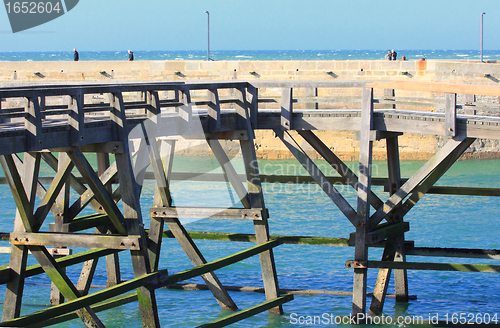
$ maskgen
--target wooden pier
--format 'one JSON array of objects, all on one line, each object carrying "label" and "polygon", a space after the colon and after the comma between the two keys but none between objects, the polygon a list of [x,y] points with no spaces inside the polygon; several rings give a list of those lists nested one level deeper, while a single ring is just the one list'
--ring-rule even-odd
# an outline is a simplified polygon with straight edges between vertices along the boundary
[{"label": "wooden pier", "polygon": [[[479,85],[397,82],[326,81],[269,82],[210,82],[190,83],[125,83],[23,86],[0,89],[0,162],[6,177],[0,181],[9,185],[17,208],[14,231],[6,236],[11,244],[10,262],[0,269],[0,281],[7,285],[1,327],[47,326],[79,317],[87,327],[105,327],[96,313],[130,302],[138,301],[143,327],[160,327],[155,290],[200,275],[222,309],[239,309],[215,273],[219,269],[252,256],[259,255],[265,296],[261,303],[209,324],[202,327],[221,327],[267,310],[283,314],[282,304],[292,300],[293,294],[281,295],[272,249],[284,243],[338,245],[354,246],[353,259],[347,259],[346,268],[353,268],[352,316],[369,311],[374,316],[382,311],[392,270],[394,274],[397,301],[408,301],[407,270],[435,270],[499,272],[499,266],[408,262],[410,255],[500,259],[499,250],[428,248],[418,247],[404,237],[410,226],[403,218],[426,193],[499,196],[499,189],[479,188],[434,187],[437,181],[477,138],[500,139],[500,116],[476,114],[483,104],[475,96],[500,97],[500,87]],[[268,214],[261,186],[262,182],[316,182],[352,225],[353,233],[349,236],[325,236],[321,238],[298,236],[270,236]],[[173,206],[169,185],[173,179],[186,179],[186,175],[171,171],[178,136],[206,141],[223,170],[223,174],[204,175],[207,180],[228,181],[240,200],[236,207],[216,209],[201,203],[196,207]],[[259,173],[254,141],[254,131],[271,129],[308,173],[309,177],[263,176]],[[447,139],[444,146],[409,179],[401,179],[398,140],[403,133],[439,135]],[[179,221],[179,217],[249,220],[255,227],[255,235],[216,234],[188,232]],[[316,135],[316,131],[359,131],[359,173],[352,170]],[[52,281],[51,307],[21,317],[24,282],[27,277],[45,273]],[[195,243],[196,239],[253,241],[256,245],[236,254],[208,263]],[[158,266],[163,237],[176,238],[195,267],[174,274]],[[388,179],[372,179],[372,148],[374,140],[386,140]],[[245,168],[245,175],[238,174],[220,142],[225,140],[238,140]],[[153,205],[147,219],[141,215],[141,192],[144,179],[155,179],[156,185]],[[88,294],[99,258],[107,262],[107,288]],[[341,177],[327,177],[316,165],[302,146],[304,141],[339,173]],[[356,90],[361,97],[346,101],[318,95],[319,89]],[[122,281],[118,252],[130,250],[134,279]],[[378,268],[378,276],[369,310],[366,304],[367,275],[370,268]],[[354,208],[334,186],[338,183],[349,185],[357,191],[357,204]],[[66,274],[65,268],[84,263],[79,282],[73,283]],[[368,261],[369,247],[384,247],[382,261]],[[259,96],[259,89],[280,89],[280,97],[269,99]],[[411,93],[428,92],[445,101],[437,105],[435,99],[429,98],[431,105]],[[389,196],[382,200],[372,191],[372,185],[384,185]],[[54,171],[53,176],[40,176],[42,161]],[[27,267],[29,253],[40,263]],[[84,252],[68,255],[73,247],[87,248]],[[328,109],[332,103],[342,103],[342,109]],[[91,163],[88,154],[96,154],[97,166]],[[82,211],[92,207],[94,214],[81,216]],[[443,110],[425,110],[426,105]],[[411,96],[399,97],[400,90]],[[75,199],[70,193],[81,195]]]}]

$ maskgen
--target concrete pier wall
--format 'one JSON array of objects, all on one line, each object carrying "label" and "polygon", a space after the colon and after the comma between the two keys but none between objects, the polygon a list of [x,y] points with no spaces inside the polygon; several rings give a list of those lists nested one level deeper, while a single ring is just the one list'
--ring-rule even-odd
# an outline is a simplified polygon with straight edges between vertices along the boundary
[{"label": "concrete pier wall", "polygon": [[500,78],[500,63],[482,63],[471,61],[418,60],[404,61],[362,60],[314,61],[248,61],[151,61],[91,61],[69,62],[60,61],[32,62],[0,62],[0,81],[31,81],[35,82],[59,80],[74,80],[147,79],[170,80],[215,79],[230,80],[234,79],[253,80],[325,80],[348,79],[385,80],[411,80],[483,83],[497,83]]},{"label": "concrete pier wall", "polygon": [[[459,82],[496,85],[500,78],[500,63],[493,62],[429,60],[392,61],[374,60],[304,61],[244,61],[129,61],[31,62],[0,62],[0,85],[9,85],[13,83],[33,83],[68,82],[128,80],[155,81],[224,80],[245,80],[249,81],[272,80],[397,80],[419,81]],[[430,158],[443,142],[443,138],[429,135],[407,134],[400,138],[400,155],[403,160],[422,160]],[[359,143],[355,139],[352,132],[330,132],[320,132],[322,138],[344,160],[357,160],[358,148]],[[257,132],[256,148],[259,157],[272,159],[292,157],[288,150],[271,136],[271,132]],[[480,140],[475,142],[465,157],[476,158],[500,158],[500,143],[496,140]],[[381,141],[374,144],[374,159],[385,159],[385,143]],[[490,98],[487,102],[496,104],[499,100]],[[422,97],[431,97],[431,93],[418,95]],[[198,149],[199,153],[204,153],[203,149]],[[277,96],[280,90],[274,90]],[[274,91],[266,91],[268,95]]]}]

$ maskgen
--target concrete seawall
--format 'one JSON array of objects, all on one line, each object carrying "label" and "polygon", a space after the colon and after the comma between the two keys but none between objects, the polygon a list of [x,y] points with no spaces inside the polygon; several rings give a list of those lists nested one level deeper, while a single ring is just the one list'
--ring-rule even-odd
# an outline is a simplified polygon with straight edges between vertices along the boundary
[{"label": "concrete seawall", "polygon": [[[476,61],[417,60],[405,61],[359,60],[319,61],[246,61],[239,61],[105,61],[53,62],[0,62],[0,85],[9,85],[15,83],[34,83],[67,82],[129,80],[152,81],[229,80],[245,80],[250,81],[273,80],[392,80],[454,82],[497,85],[500,78],[500,62],[480,63]],[[400,151],[401,159],[410,160],[422,160],[430,158],[444,141],[441,137],[426,135],[407,134],[400,138]],[[343,160],[356,160],[359,152],[358,143],[351,132],[319,132],[320,138],[330,145]],[[280,142],[272,142],[273,138],[265,137],[269,132],[257,132],[256,146],[258,157],[271,159],[290,158],[291,155]],[[470,152],[464,156],[471,158],[500,158],[500,143],[496,140],[478,140],[473,145]],[[376,141],[373,148],[374,159],[385,159],[385,143]],[[488,98],[487,103],[499,104],[498,99]],[[196,151],[204,154],[203,148]],[[420,96],[431,97],[431,93]]]},{"label": "concrete seawall", "polygon": [[500,63],[481,63],[470,61],[421,60],[403,61],[361,60],[318,61],[291,61],[136,61],[132,62],[122,61],[91,61],[69,62],[60,61],[32,62],[0,62],[0,81],[31,81],[35,82],[61,80],[73,80],[148,79],[169,80],[214,79],[230,80],[234,79],[253,80],[324,80],[347,79],[386,80],[410,80],[460,82],[478,83],[482,84],[497,83],[500,78]]}]

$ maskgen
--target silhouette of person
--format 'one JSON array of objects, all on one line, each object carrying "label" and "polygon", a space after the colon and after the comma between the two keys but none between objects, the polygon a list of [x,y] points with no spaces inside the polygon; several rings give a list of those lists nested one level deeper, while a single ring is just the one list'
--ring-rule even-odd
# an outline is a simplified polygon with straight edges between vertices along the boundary
[{"label": "silhouette of person", "polygon": [[134,56],[132,51],[130,50],[128,50],[128,52],[129,56],[128,61],[134,61]]},{"label": "silhouette of person", "polygon": [[74,61],[79,61],[79,54],[77,50],[75,49],[77,48],[73,49],[74,53]]},{"label": "silhouette of person", "polygon": [[392,50],[392,60],[394,60],[394,62],[397,58],[397,52],[394,50]]},{"label": "silhouette of person", "polygon": [[392,54],[391,50],[388,50],[388,52],[385,56],[386,59],[388,60],[392,60]]}]

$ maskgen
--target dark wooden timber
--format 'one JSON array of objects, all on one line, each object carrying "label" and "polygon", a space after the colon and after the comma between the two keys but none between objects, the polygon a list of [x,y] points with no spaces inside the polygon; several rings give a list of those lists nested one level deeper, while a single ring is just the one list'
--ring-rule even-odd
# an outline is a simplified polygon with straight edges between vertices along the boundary
[{"label": "dark wooden timber", "polygon": [[[409,301],[407,270],[430,270],[498,273],[500,269],[494,265],[409,262],[407,256],[500,259],[500,250],[417,247],[403,235],[411,229],[404,216],[429,193],[480,196],[500,196],[500,188],[434,186],[477,138],[500,139],[500,121],[497,104],[482,103],[479,96],[500,97],[500,87],[491,85],[409,82],[318,81],[202,81],[194,83],[121,83],[113,81],[109,83],[67,83],[0,88],[0,163],[5,175],[0,182],[9,186],[17,208],[13,232],[0,237],[11,242],[9,263],[0,267],[0,283],[7,285],[1,326],[15,327],[51,325],[79,317],[87,327],[104,327],[96,312],[137,300],[143,327],[160,327],[155,290],[199,275],[223,309],[236,310],[237,306],[214,271],[258,254],[264,287],[258,289],[266,295],[261,304],[201,326],[222,327],[266,310],[283,315],[282,303],[292,300],[288,289],[280,289],[273,248],[283,243],[302,245],[354,246],[354,260],[346,263],[354,270],[353,290],[338,295],[352,295],[352,314],[366,313],[367,281],[368,269],[379,268],[369,312],[382,313],[390,277],[394,271],[396,302]],[[270,235],[271,214],[266,206],[262,186],[266,183],[317,183],[352,225],[354,232],[344,238]],[[271,130],[305,169],[307,176],[261,175],[257,159],[255,130]],[[216,208],[199,200],[191,207],[177,206],[170,188],[171,180],[224,181],[238,196],[231,208]],[[444,146],[411,177],[401,178],[398,137],[404,133],[430,134],[444,138]],[[223,173],[173,172],[173,161],[179,137],[189,140],[206,140]],[[53,285],[52,307],[21,317],[25,278],[46,272]],[[359,137],[359,173],[354,173],[314,131],[354,131]],[[241,224],[253,224],[256,234],[188,232],[179,219],[184,217],[200,219],[244,219]],[[196,243],[197,239],[254,242],[256,246],[208,264]],[[164,237],[176,238],[195,267],[172,275],[160,262]],[[371,170],[373,142],[384,139],[387,151],[388,178],[373,177]],[[143,218],[141,205],[142,185],[147,180],[155,180],[156,186],[150,218]],[[88,294],[100,257],[106,257],[107,288]],[[237,171],[223,145],[228,139],[238,142],[245,173]],[[134,278],[123,282],[118,253],[123,250],[130,250]],[[313,150],[337,171],[339,176],[326,176],[310,157]],[[357,207],[353,208],[336,185],[350,185],[357,193]],[[66,267],[84,263],[77,284],[69,280]],[[382,261],[368,261],[368,254],[371,247],[384,247]],[[385,196],[373,192],[372,185],[384,186]],[[84,247],[90,250],[75,254],[66,247]],[[53,172],[39,176],[43,161]],[[39,262],[27,267],[29,253]],[[294,291],[316,296],[320,291]],[[412,95],[427,91],[433,96]],[[80,216],[83,210],[90,210],[91,214]],[[401,90],[408,91],[403,97],[397,93]],[[357,91],[343,94],[345,88]]]}]

